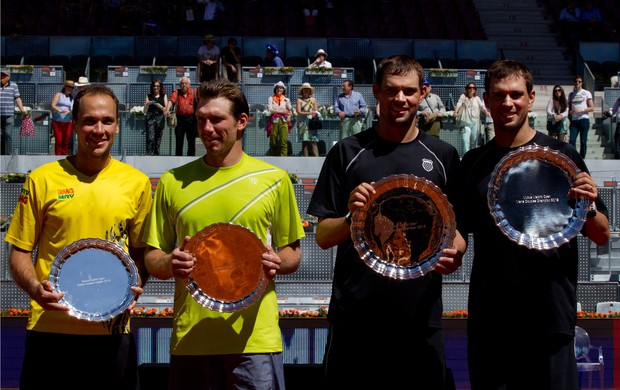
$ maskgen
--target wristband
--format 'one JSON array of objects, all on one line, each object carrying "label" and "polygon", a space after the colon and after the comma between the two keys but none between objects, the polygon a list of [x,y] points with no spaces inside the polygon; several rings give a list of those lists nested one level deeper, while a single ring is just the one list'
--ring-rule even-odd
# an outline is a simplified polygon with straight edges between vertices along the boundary
[{"label": "wristband", "polygon": [[352,223],[352,217],[351,212],[348,212],[346,216],[345,217],[345,222],[349,225],[353,224]]}]

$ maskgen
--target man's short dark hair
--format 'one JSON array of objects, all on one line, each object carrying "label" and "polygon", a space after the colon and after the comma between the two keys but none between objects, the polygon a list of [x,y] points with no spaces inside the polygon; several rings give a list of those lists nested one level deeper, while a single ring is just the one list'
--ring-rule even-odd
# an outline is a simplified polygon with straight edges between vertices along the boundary
[{"label": "man's short dark hair", "polygon": [[382,60],[377,67],[376,78],[375,82],[380,88],[385,75],[406,75],[413,72],[416,72],[418,76],[419,82],[418,88],[422,89],[422,85],[424,78],[424,72],[421,64],[409,56],[403,55],[393,55]]},{"label": "man's short dark hair", "polygon": [[81,100],[84,96],[95,95],[104,95],[109,96],[113,99],[115,106],[115,110],[117,121],[119,116],[119,102],[116,96],[112,90],[108,87],[102,84],[91,84],[86,86],[81,87],[74,100],[72,111],[73,119],[75,122],[79,118],[81,105]]},{"label": "man's short dark hair", "polygon": [[245,95],[237,85],[227,80],[213,80],[208,82],[203,82],[200,86],[198,90],[199,105],[204,105],[203,100],[209,100],[219,98],[225,98],[231,102],[231,115],[238,121],[243,113],[249,116],[249,106]]},{"label": "man's short dark hair", "polygon": [[533,77],[529,69],[522,63],[512,60],[499,60],[492,63],[488,69],[485,78],[485,91],[489,93],[491,84],[497,81],[510,77],[522,77],[525,79],[527,92],[530,93],[533,89]]}]

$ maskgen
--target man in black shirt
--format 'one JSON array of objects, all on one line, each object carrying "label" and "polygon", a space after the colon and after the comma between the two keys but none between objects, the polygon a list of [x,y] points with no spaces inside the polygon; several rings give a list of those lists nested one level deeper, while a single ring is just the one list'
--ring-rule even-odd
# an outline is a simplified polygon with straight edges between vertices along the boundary
[{"label": "man in black shirt", "polygon": [[443,249],[434,270],[418,278],[407,280],[393,279],[376,272],[361,260],[351,238],[351,213],[365,206],[374,190],[372,183],[392,174],[410,174],[430,180],[445,191],[459,164],[459,156],[454,146],[418,130],[415,119],[418,108],[427,91],[422,85],[423,71],[421,65],[409,57],[397,55],[385,59],[379,64],[373,92],[381,107],[381,119],[377,126],[340,140],[327,155],[307,212],[319,218],[316,234],[316,242],[325,249],[338,245],[329,315],[330,328],[324,361],[327,388],[403,388],[410,384],[422,389],[443,389],[445,385],[445,360],[441,327],[442,307],[441,292],[442,274],[448,274],[456,270],[461,264],[466,243],[457,231],[452,248]]}]

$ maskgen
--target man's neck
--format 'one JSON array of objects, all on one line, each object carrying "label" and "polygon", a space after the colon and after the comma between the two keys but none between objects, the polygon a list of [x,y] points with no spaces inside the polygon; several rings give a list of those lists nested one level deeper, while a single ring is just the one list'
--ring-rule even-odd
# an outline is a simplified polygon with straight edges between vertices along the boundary
[{"label": "man's neck", "polygon": [[537,132],[531,128],[529,124],[525,124],[519,131],[515,132],[508,130],[504,130],[495,128],[495,141],[498,146],[509,148],[513,148],[521,146],[533,139]]},{"label": "man's neck", "polygon": [[111,162],[111,158],[109,154],[104,156],[94,157],[86,156],[78,154],[78,155],[68,157],[68,161],[80,172],[86,176],[90,177],[96,175],[108,166]]}]

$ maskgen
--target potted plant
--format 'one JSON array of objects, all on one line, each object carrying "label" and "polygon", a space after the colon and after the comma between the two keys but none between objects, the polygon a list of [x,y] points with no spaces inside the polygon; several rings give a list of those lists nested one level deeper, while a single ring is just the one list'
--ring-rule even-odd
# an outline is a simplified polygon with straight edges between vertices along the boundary
[{"label": "potted plant", "polygon": [[263,68],[264,75],[293,75],[294,71],[294,67],[283,67],[279,68],[275,67],[267,67]]},{"label": "potted plant", "polygon": [[139,74],[166,74],[168,70],[168,66],[140,66]]},{"label": "potted plant", "polygon": [[329,67],[309,67],[305,68],[305,74],[309,76],[318,75],[333,75],[333,69]]},{"label": "potted plant", "polygon": [[33,65],[9,65],[5,68],[11,73],[33,73],[35,68]]},{"label": "potted plant", "polygon": [[433,68],[429,70],[429,76],[432,77],[437,77],[456,78],[458,75],[458,70],[456,69],[447,69],[437,68]]}]

